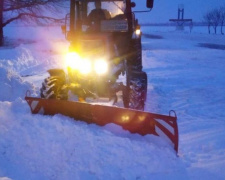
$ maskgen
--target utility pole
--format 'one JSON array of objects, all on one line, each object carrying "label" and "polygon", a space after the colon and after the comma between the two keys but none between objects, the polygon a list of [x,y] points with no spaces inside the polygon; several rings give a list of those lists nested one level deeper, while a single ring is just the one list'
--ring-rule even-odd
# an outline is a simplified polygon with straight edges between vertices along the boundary
[{"label": "utility pole", "polygon": [[4,0],[0,0],[0,46],[3,46],[3,39],[4,41],[3,36],[3,8]]}]

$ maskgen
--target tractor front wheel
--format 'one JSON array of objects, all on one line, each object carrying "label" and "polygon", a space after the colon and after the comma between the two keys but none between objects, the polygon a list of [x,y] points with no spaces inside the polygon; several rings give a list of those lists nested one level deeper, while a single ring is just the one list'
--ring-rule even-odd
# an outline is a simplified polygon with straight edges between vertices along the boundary
[{"label": "tractor front wheel", "polygon": [[68,95],[67,88],[63,85],[65,84],[65,80],[62,78],[58,76],[51,76],[47,78],[46,78],[42,84],[42,86],[40,90],[40,95],[42,98],[49,99],[55,99],[66,100],[68,99]]},{"label": "tractor front wheel", "polygon": [[144,110],[145,103],[146,99],[147,91],[147,74],[144,72],[138,72],[134,71],[129,73],[129,71],[128,70],[127,77],[127,84],[124,89],[123,93],[123,97],[124,107],[139,110]]}]

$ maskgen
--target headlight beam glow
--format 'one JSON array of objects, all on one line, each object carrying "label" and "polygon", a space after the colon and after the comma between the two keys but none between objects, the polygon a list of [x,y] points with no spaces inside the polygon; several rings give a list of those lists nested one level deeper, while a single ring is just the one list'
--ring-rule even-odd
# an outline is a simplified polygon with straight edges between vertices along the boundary
[{"label": "headlight beam glow", "polygon": [[95,61],[94,68],[96,73],[99,74],[99,75],[104,74],[108,71],[108,65],[106,61],[102,59],[98,59],[100,60]]},{"label": "headlight beam glow", "polygon": [[78,53],[74,52],[67,53],[65,63],[66,67],[70,67],[71,69],[76,70],[83,74],[88,74],[93,71],[95,71],[96,74],[100,75],[105,74],[108,70],[108,63],[105,59],[101,59],[93,60],[93,61],[87,58],[82,58]]}]

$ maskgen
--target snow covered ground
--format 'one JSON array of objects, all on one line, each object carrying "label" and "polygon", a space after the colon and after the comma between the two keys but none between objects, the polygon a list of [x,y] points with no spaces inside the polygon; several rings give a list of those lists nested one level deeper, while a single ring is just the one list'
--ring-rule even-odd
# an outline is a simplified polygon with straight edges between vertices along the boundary
[{"label": "snow covered ground", "polygon": [[42,81],[47,75],[46,70],[53,67],[59,67],[63,62],[63,58],[68,45],[60,31],[60,27],[8,27],[5,30],[7,46],[0,48],[0,180],[41,180],[78,179],[85,180],[121,179],[128,180],[146,180],[150,179],[157,180],[196,180],[201,178],[207,180],[221,180],[225,179],[225,80],[225,36],[219,35],[207,35],[207,29],[198,31],[194,26],[192,34],[188,29],[184,32],[177,32],[170,28],[162,27],[163,28],[143,27],[143,60],[144,68],[148,75],[148,95],[145,111],[167,114],[170,109],[175,109],[177,114],[180,138],[179,143],[179,157],[177,157],[173,149],[160,138],[149,135],[142,137],[136,134],[131,134],[112,124],[102,127],[91,125],[60,115],[50,116],[32,115],[28,106],[24,100],[26,90],[31,90],[33,96],[37,96]]}]

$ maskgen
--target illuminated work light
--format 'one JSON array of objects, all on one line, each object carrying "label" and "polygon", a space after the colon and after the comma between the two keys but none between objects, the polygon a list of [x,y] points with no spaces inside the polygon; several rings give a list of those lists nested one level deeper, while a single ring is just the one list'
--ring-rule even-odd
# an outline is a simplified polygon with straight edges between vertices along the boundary
[{"label": "illuminated work light", "polygon": [[75,52],[71,52],[67,54],[66,57],[66,63],[65,61],[66,67],[70,67],[70,68],[78,70],[81,63],[81,57]]},{"label": "illuminated work light", "polygon": [[95,61],[94,68],[96,73],[100,75],[106,73],[108,70],[108,65],[106,61],[102,59],[98,59],[100,60]]},{"label": "illuminated work light", "polygon": [[140,25],[137,25],[135,32],[136,35],[141,35]]}]

